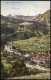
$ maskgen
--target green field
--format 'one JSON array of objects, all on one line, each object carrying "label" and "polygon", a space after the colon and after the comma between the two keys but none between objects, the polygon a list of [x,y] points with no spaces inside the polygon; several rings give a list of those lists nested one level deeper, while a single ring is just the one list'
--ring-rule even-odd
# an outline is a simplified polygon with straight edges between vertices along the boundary
[{"label": "green field", "polygon": [[8,78],[9,79],[49,79],[50,80],[50,73],[48,72],[46,73],[41,73],[36,75],[24,76],[20,77]]},{"label": "green field", "polygon": [[36,52],[41,51],[46,52],[44,51],[49,51],[50,49],[50,35],[44,35],[46,36],[38,37],[34,37],[29,39],[16,41],[13,41],[13,45],[17,48],[15,49],[20,49],[22,51],[28,51],[26,52],[30,51],[28,52],[34,52],[35,51]]},{"label": "green field", "polygon": [[4,66],[4,69],[8,69],[12,67],[12,65],[7,63],[3,61],[2,62]]}]

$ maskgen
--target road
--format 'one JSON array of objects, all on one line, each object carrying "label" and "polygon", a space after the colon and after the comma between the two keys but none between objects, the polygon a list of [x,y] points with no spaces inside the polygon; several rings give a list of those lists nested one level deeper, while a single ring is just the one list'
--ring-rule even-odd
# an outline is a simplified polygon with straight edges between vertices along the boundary
[{"label": "road", "polygon": [[38,65],[34,66],[35,65],[29,65],[27,62],[26,67],[29,67],[33,69],[34,68],[40,69],[40,70],[51,71],[47,69]]}]

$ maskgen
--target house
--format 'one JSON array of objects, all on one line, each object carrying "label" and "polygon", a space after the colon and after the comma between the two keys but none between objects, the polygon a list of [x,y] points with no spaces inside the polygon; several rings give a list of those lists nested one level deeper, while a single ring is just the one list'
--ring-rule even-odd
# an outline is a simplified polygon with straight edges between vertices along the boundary
[{"label": "house", "polygon": [[30,61],[26,61],[25,63],[30,63]]},{"label": "house", "polygon": [[37,62],[36,65],[40,65],[40,62]]},{"label": "house", "polygon": [[50,61],[49,60],[45,60],[45,61],[46,64],[50,64]]},{"label": "house", "polygon": [[8,59],[6,57],[2,57],[2,60],[6,61]]},{"label": "house", "polygon": [[26,67],[28,67],[32,68],[32,65],[30,65],[30,61],[26,61],[25,63]]},{"label": "house", "polygon": [[47,56],[47,59],[50,60],[50,56]]},{"label": "house", "polygon": [[28,54],[23,55],[26,57],[30,57],[32,55]]},{"label": "house", "polygon": [[17,61],[11,61],[13,63]]}]

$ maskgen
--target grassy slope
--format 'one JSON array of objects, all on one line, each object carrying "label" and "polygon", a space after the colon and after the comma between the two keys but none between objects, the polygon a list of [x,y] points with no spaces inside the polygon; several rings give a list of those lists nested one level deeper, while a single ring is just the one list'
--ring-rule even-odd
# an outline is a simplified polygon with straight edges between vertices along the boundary
[{"label": "grassy slope", "polygon": [[43,15],[40,16],[36,19],[34,20],[39,22],[43,25],[47,25],[46,26],[48,29],[49,31],[50,27],[50,10],[46,11]]},{"label": "grassy slope", "polygon": [[36,75],[24,76],[20,77],[8,78],[9,79],[50,79],[50,73],[48,72],[46,73],[41,73]]},{"label": "grassy slope", "polygon": [[4,66],[4,69],[9,69],[9,66],[11,69],[12,65],[7,63],[3,61],[2,62]]},{"label": "grassy slope", "polygon": [[[39,36],[40,37],[44,35],[42,34],[47,34],[50,29],[48,29],[50,24],[50,12],[48,11],[46,12],[41,16],[34,21],[31,22],[34,24],[30,25],[28,25],[22,26],[24,25],[20,26],[20,22],[24,22],[24,20],[18,20],[20,19],[16,20],[18,19],[9,18],[2,16],[1,17],[1,35],[2,39],[1,37],[2,41],[2,44],[6,42],[6,40],[7,42],[9,37],[9,39],[13,36],[14,39],[19,40],[27,39],[32,37]],[[41,22],[36,22],[39,21]],[[42,25],[41,23],[42,21]],[[44,20],[44,18],[45,18],[45,19]]]},{"label": "grassy slope", "polygon": [[47,36],[39,37],[35,37],[28,39],[24,40],[14,41],[13,43],[16,48],[18,48],[19,45],[20,49],[20,50],[25,51],[45,51],[50,49],[50,35],[45,35]]}]

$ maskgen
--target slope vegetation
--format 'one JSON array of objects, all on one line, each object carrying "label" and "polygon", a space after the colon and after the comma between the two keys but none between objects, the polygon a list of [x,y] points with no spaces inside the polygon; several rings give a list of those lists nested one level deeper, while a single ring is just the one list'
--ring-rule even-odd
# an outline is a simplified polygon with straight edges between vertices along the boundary
[{"label": "slope vegetation", "polygon": [[[13,40],[16,40],[17,41],[17,40],[25,40],[25,39],[28,39],[33,37],[42,37],[42,36],[47,35],[50,30],[49,24],[50,25],[50,11],[45,12],[44,14],[42,14],[41,16],[34,20],[34,21],[27,21],[27,22],[24,21],[24,20],[21,20],[21,19],[8,18],[8,17],[1,16],[1,39],[2,39],[2,44],[5,43],[6,41],[10,40],[11,37],[13,37]],[[25,23],[26,23],[26,24]],[[28,24],[27,23],[28,23]],[[20,25],[21,24],[21,25]],[[25,24],[25,25],[24,25]]]}]

